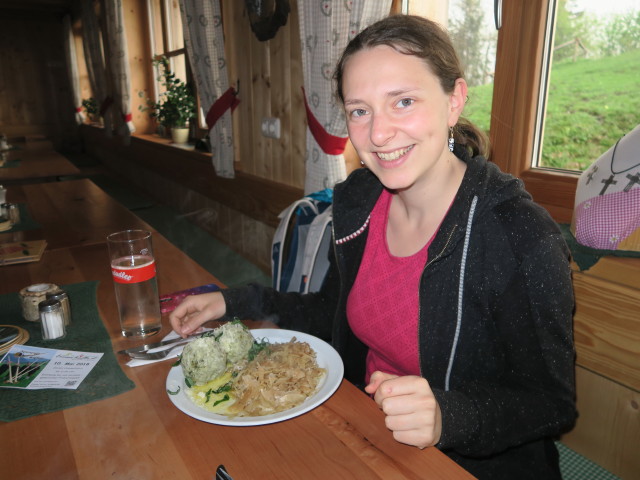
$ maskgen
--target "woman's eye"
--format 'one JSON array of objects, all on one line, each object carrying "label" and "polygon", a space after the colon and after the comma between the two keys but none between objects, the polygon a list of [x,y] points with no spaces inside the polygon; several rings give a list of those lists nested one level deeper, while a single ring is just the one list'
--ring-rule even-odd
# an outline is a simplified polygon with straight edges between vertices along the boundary
[{"label": "woman's eye", "polygon": [[414,100],[410,98],[402,98],[396,105],[396,106],[402,108],[407,107],[413,104],[414,102]]},{"label": "woman's eye", "polygon": [[366,110],[362,109],[355,109],[351,111],[351,116],[357,118],[362,116],[366,114]]}]

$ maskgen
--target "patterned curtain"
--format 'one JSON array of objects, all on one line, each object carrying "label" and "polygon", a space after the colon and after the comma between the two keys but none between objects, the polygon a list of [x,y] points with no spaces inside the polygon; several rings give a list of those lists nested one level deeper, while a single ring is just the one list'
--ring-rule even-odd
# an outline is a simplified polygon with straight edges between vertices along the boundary
[{"label": "patterned curtain", "polygon": [[103,118],[106,134],[110,135],[112,130],[111,119],[111,115],[106,115],[113,102],[113,98],[109,94],[106,79],[106,72],[102,47],[100,36],[100,27],[95,13],[93,1],[86,0],[81,3],[82,10],[83,42],[84,52],[88,75],[93,95],[96,100],[99,107],[99,115]]},{"label": "patterned curtain", "polygon": [[371,0],[333,1],[299,0],[299,17],[303,65],[305,98],[308,120],[305,189],[306,194],[332,187],[347,176],[343,153],[346,142],[347,129],[342,107],[335,101],[332,80],[333,70],[342,52],[349,40],[367,26],[389,14],[392,0]]},{"label": "patterned curtain", "polygon": [[126,145],[130,140],[130,133],[134,132],[135,128],[132,122],[130,91],[130,73],[128,61],[127,41],[122,12],[122,4],[121,0],[105,0],[104,4],[107,29],[107,36],[109,45],[108,54],[108,62],[113,84],[114,91],[115,103],[122,113],[121,124],[119,131],[122,135]]},{"label": "patterned curtain", "polygon": [[228,76],[224,52],[224,43],[220,4],[219,0],[180,0],[185,45],[194,75],[201,104],[205,112],[207,125],[210,131],[209,135],[212,152],[212,160],[217,176],[229,178],[234,178],[234,157],[231,112],[239,102],[234,89],[229,87]]},{"label": "patterned curtain", "polygon": [[65,54],[69,78],[71,83],[71,87],[75,110],[75,118],[78,125],[82,124],[85,118],[82,112],[82,102],[81,93],[79,85],[77,66],[77,60],[74,39],[72,32],[71,25],[70,16],[66,15],[63,19],[63,25],[65,40]]}]

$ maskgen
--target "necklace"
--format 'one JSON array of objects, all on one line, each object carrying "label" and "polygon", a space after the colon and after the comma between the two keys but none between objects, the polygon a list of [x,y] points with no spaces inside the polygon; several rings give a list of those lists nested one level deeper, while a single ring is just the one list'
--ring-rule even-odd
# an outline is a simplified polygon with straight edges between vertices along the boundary
[{"label": "necklace", "polygon": [[640,166],[640,162],[637,163],[623,170],[619,171],[615,171],[614,168],[614,164],[615,156],[618,145],[623,137],[621,137],[616,143],[613,150],[612,155],[610,167],[612,174],[616,175],[619,174],[624,173],[637,167]]}]

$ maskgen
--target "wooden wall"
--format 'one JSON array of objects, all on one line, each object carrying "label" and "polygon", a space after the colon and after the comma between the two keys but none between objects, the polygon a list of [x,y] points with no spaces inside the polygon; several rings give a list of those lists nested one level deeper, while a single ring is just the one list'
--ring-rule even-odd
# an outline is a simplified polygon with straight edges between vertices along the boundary
[{"label": "wooden wall", "polygon": [[48,14],[11,12],[3,11],[0,17],[0,131],[11,137],[28,134],[40,134],[51,138],[57,147],[64,147],[77,141],[77,126],[74,120],[75,112],[69,84],[63,47],[62,18],[60,14]]},{"label": "wooden wall", "polygon": [[574,263],[573,274],[576,302],[576,310],[574,318],[574,331],[577,354],[577,404],[579,415],[575,428],[562,438],[567,445],[624,479],[638,478],[640,471],[640,456],[638,452],[640,439],[640,258],[604,257],[588,270],[580,271]]}]

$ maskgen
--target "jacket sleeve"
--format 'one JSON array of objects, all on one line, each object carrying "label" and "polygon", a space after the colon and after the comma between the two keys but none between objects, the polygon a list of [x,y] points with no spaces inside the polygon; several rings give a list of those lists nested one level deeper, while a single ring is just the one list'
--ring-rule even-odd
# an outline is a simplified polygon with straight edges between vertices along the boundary
[{"label": "jacket sleeve", "polygon": [[331,341],[332,323],[335,314],[338,296],[339,279],[332,254],[329,269],[321,290],[313,293],[303,294],[292,292],[284,293],[271,288],[256,284],[251,284],[245,287],[222,290],[226,304],[227,316],[258,320],[268,318],[282,328],[308,333],[329,342]]},{"label": "jacket sleeve", "polygon": [[559,234],[548,235],[529,250],[499,296],[493,300],[491,309],[492,323],[500,354],[498,371],[494,379],[482,379],[467,378],[452,383],[451,391],[433,390],[442,410],[443,430],[439,447],[444,450],[452,449],[463,455],[478,457],[493,455],[511,447],[559,434],[571,427],[575,419],[574,353],[572,316],[574,303],[568,255],[565,244]]}]

